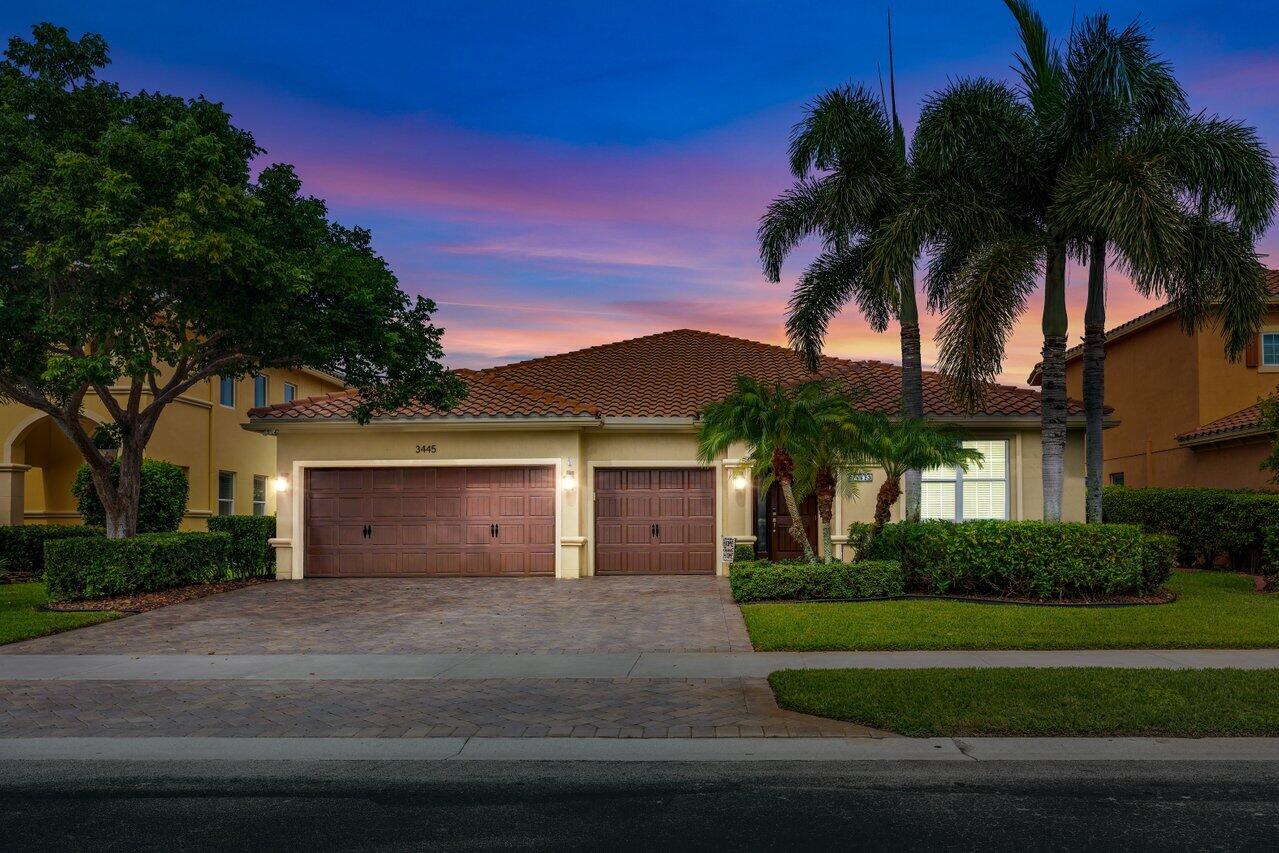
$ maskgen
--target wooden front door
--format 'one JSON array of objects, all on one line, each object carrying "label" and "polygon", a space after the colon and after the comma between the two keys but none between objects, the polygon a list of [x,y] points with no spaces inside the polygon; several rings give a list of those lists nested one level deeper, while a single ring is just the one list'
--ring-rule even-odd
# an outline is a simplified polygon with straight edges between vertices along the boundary
[{"label": "wooden front door", "polygon": [[307,470],[305,504],[306,509],[305,574],[311,577],[466,576],[553,575],[555,564],[555,496],[553,468],[547,467],[472,467],[340,468]]},{"label": "wooden front door", "polygon": [[595,574],[713,574],[716,569],[715,529],[715,479],[713,470],[694,468],[597,469],[595,476]]},{"label": "wooden front door", "polygon": [[[792,538],[788,531],[791,524],[791,516],[783,497],[780,485],[774,482],[769,490],[766,504],[768,531],[768,545],[770,558],[774,560],[793,559],[802,559],[804,555],[801,545]],[[809,495],[799,506],[800,514],[811,546],[816,552],[818,548],[817,533],[817,508],[815,495]]]}]

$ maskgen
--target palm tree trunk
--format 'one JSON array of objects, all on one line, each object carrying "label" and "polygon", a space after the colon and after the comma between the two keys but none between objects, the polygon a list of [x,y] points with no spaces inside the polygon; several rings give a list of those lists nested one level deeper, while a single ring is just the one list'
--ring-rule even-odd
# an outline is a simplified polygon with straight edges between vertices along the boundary
[{"label": "palm tree trunk", "polygon": [[1044,303],[1042,323],[1044,341],[1042,353],[1041,425],[1043,502],[1043,517],[1045,521],[1060,522],[1062,517],[1067,399],[1065,385],[1065,354],[1068,329],[1065,294],[1066,246],[1058,241],[1050,247],[1046,266]]},{"label": "palm tree trunk", "polygon": [[1102,519],[1102,481],[1104,462],[1103,428],[1104,408],[1105,359],[1106,241],[1102,236],[1093,240],[1091,245],[1087,301],[1084,322],[1083,387],[1086,427],[1086,518],[1089,523],[1100,523]]},{"label": "palm tree trunk", "polygon": [[792,480],[788,479],[779,479],[780,486],[791,520],[791,524],[788,531],[792,538],[800,544],[807,562],[814,563],[818,561],[807,536],[797,502],[794,496]]},{"label": "palm tree trunk", "polygon": [[821,541],[823,550],[822,558],[825,563],[833,562],[834,556],[832,530],[833,509],[837,491],[837,481],[833,471],[823,468],[817,472],[815,490]]},{"label": "palm tree trunk", "polygon": [[897,477],[889,476],[881,486],[878,492],[873,520],[873,531],[876,535],[890,520],[891,507],[897,500],[901,494],[901,489]]},{"label": "palm tree trunk", "polygon": [[[918,309],[912,269],[910,277],[902,281],[899,314],[902,361],[902,411],[907,418],[923,419],[922,366]],[[921,472],[917,469],[906,470],[904,478],[905,493],[904,518],[908,521],[919,521],[921,511]]]}]

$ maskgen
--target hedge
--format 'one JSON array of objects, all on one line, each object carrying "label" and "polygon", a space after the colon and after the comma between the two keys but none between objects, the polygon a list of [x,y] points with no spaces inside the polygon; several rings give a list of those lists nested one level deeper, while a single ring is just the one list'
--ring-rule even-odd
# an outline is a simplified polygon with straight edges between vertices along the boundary
[{"label": "hedge", "polygon": [[730,569],[730,585],[735,602],[773,600],[831,599],[844,600],[894,596],[904,593],[904,576],[901,565],[894,561],[868,561],[857,563],[832,562],[826,563],[788,562],[776,563],[761,560],[734,563]]},{"label": "hedge", "polygon": [[4,561],[6,571],[16,575],[26,575],[37,577],[44,572],[44,543],[54,540],[77,537],[103,536],[103,529],[76,525],[15,525],[11,526],[0,526],[0,561]]},{"label": "hedge", "polygon": [[[172,463],[146,458],[141,461],[141,480],[138,510],[137,533],[170,532],[177,530],[187,510],[189,491],[187,477],[180,467]],[[86,524],[101,527],[105,525],[105,513],[93,482],[88,464],[83,464],[77,471],[72,490],[77,502],[77,509]],[[118,481],[120,461],[113,462],[113,475]]]},{"label": "hedge", "polygon": [[1274,493],[1200,488],[1129,488],[1112,486],[1103,489],[1103,513],[1106,523],[1140,524],[1147,532],[1171,535],[1177,537],[1179,562],[1183,565],[1211,567],[1224,557],[1228,568],[1251,571],[1263,562],[1266,530],[1279,525],[1279,494]]},{"label": "hedge", "polygon": [[1167,537],[1150,537],[1135,525],[1086,524],[983,520],[958,523],[939,521],[887,524],[871,544],[872,559],[900,559],[910,590],[930,593],[1039,598],[1084,598],[1109,595],[1140,594],[1158,589],[1175,565],[1174,545]]},{"label": "hedge", "polygon": [[227,533],[149,533],[123,539],[93,538],[75,538],[52,541],[45,546],[45,579],[50,599],[54,601],[98,598],[222,580],[230,577],[229,560],[232,539]]},{"label": "hedge", "polygon": [[276,520],[274,516],[225,515],[209,517],[208,527],[211,532],[227,533],[231,538],[229,558],[231,575],[234,579],[274,575],[275,564],[273,549],[267,542],[276,535]]}]

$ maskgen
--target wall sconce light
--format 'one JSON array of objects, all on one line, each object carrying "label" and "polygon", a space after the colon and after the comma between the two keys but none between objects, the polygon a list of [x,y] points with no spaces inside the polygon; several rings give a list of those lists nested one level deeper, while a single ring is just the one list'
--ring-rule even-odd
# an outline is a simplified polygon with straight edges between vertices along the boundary
[{"label": "wall sconce light", "polygon": [[748,484],[748,479],[743,473],[737,472],[732,479],[732,484],[735,490],[740,491],[745,490]]},{"label": "wall sconce light", "polygon": [[274,480],[274,487],[276,492],[285,492],[289,487],[289,481],[286,475],[280,474]]},{"label": "wall sconce light", "polygon": [[567,466],[561,480],[561,485],[564,491],[570,491],[576,488],[577,482],[576,476],[573,470],[573,461],[571,457],[567,459]]}]

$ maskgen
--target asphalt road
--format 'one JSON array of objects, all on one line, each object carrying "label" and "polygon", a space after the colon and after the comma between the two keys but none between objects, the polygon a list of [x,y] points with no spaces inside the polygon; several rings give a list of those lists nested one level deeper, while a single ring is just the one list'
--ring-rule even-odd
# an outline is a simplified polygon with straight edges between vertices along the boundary
[{"label": "asphalt road", "polygon": [[921,763],[769,763],[295,762],[32,762],[0,762],[0,848],[7,850],[247,850],[550,849],[670,850],[713,849],[1074,850],[1078,849],[1273,850],[1279,846],[1279,763]]}]

